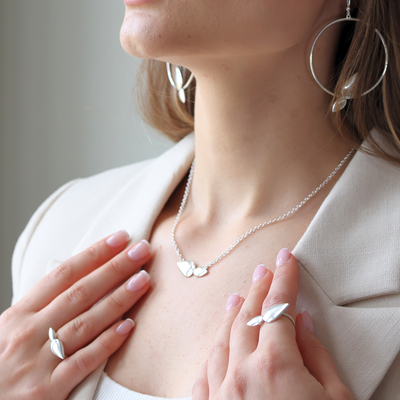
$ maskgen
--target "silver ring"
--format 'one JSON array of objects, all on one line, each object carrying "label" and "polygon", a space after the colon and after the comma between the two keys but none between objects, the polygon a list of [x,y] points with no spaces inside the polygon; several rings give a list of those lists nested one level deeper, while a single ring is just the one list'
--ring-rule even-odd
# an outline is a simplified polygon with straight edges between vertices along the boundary
[{"label": "silver ring", "polygon": [[52,353],[63,360],[65,359],[64,347],[62,343],[59,339],[56,339],[56,334],[54,330],[50,327],[48,332],[50,340],[51,340],[51,349]]},{"label": "silver ring", "polygon": [[279,317],[284,316],[290,319],[294,326],[295,326],[295,322],[293,318],[288,314],[287,315],[284,311],[289,307],[289,303],[282,303],[284,304],[279,304],[272,307],[271,307],[265,311],[264,315],[260,315],[253,318],[249,321],[247,323],[248,326],[257,326],[264,322],[270,323],[278,319]]}]

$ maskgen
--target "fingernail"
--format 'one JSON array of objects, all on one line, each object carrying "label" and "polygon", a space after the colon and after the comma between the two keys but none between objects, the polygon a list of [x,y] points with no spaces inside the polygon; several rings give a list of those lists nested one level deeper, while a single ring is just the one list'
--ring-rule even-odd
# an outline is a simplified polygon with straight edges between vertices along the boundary
[{"label": "fingernail", "polygon": [[286,248],[284,248],[279,251],[279,252],[276,259],[276,267],[278,267],[285,263],[289,260],[290,256],[290,251]]},{"label": "fingernail", "polygon": [[302,321],[307,330],[313,333],[314,333],[314,328],[311,316],[310,315],[307,311],[303,311],[301,315]]},{"label": "fingernail", "polygon": [[150,251],[150,245],[148,241],[146,240],[141,240],[141,241],[133,246],[127,253],[128,257],[134,261],[138,261],[142,259],[146,256],[147,256]]},{"label": "fingernail", "polygon": [[226,308],[227,311],[234,307],[238,305],[240,301],[240,297],[236,292],[229,297]]},{"label": "fingernail", "polygon": [[124,321],[117,327],[116,332],[122,335],[124,335],[126,334],[134,327],[135,323],[132,319],[129,318]]},{"label": "fingernail", "polygon": [[145,270],[141,270],[138,274],[134,275],[132,279],[128,282],[127,287],[126,287],[128,291],[135,292],[143,288],[150,278],[150,275]]},{"label": "fingernail", "polygon": [[267,270],[264,264],[261,264],[257,266],[253,274],[253,282],[255,282],[260,279],[267,274]]},{"label": "fingernail", "polygon": [[124,230],[119,230],[119,231],[115,233],[106,240],[106,242],[109,246],[114,248],[119,247],[127,242],[130,238],[129,234]]}]

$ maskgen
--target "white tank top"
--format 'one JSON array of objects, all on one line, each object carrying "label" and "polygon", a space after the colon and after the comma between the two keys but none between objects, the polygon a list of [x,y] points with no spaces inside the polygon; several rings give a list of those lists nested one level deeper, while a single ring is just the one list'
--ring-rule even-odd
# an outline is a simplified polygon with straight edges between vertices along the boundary
[{"label": "white tank top", "polygon": [[152,396],[138,393],[127,388],[119,384],[110,378],[107,373],[103,371],[94,395],[93,400],[191,400],[192,397],[170,399]]}]

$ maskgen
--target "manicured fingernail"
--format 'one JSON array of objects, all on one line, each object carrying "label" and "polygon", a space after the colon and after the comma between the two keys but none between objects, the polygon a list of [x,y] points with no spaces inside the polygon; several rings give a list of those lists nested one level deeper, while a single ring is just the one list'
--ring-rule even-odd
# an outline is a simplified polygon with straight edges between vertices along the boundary
[{"label": "manicured fingernail", "polygon": [[146,256],[147,256],[150,251],[150,245],[148,241],[146,240],[141,240],[141,241],[133,246],[127,253],[128,257],[134,261],[138,261],[142,259]]},{"label": "manicured fingernail", "polygon": [[307,311],[303,311],[301,315],[302,321],[307,330],[313,333],[314,333],[314,328],[311,316],[310,315]]},{"label": "manicured fingernail", "polygon": [[257,266],[253,274],[253,282],[255,282],[260,279],[267,274],[267,270],[264,264],[261,264]]},{"label": "manicured fingernail", "polygon": [[115,247],[113,248],[119,247],[126,243],[130,238],[129,234],[124,230],[121,230],[115,233],[106,240],[106,243],[111,247]]},{"label": "manicured fingernail", "polygon": [[278,267],[285,263],[289,260],[290,256],[290,251],[286,248],[284,248],[279,251],[279,252],[276,259],[276,267]]},{"label": "manicured fingernail", "polygon": [[117,327],[116,332],[122,335],[124,335],[126,334],[134,327],[135,323],[132,319],[129,318],[124,321]]},{"label": "manicured fingernail", "polygon": [[127,287],[126,287],[128,291],[135,292],[143,288],[150,278],[150,275],[145,270],[141,270],[138,274],[134,275],[132,279],[128,282]]},{"label": "manicured fingernail", "polygon": [[238,305],[240,301],[240,297],[236,292],[229,297],[226,308],[227,311],[234,307]]}]

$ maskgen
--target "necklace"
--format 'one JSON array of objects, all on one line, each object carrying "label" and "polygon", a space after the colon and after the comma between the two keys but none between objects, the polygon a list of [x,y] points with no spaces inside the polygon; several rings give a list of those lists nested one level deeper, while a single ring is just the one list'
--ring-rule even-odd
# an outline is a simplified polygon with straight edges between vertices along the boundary
[{"label": "necklace", "polygon": [[201,277],[208,273],[208,268],[218,262],[230,252],[242,241],[255,232],[275,222],[281,221],[291,215],[304,205],[308,201],[323,187],[329,182],[354,151],[353,147],[346,156],[342,160],[330,175],[314,190],[296,206],[286,213],[276,218],[262,223],[249,230],[241,236],[229,247],[217,257],[203,267],[197,267],[193,261],[186,261],[183,257],[179,249],[175,239],[175,232],[177,224],[186,204],[189,194],[194,171],[195,159],[193,160],[186,185],[184,195],[171,232],[171,236],[173,244],[180,261],[177,262],[178,268],[185,277],[189,277],[193,275],[197,277]]}]

